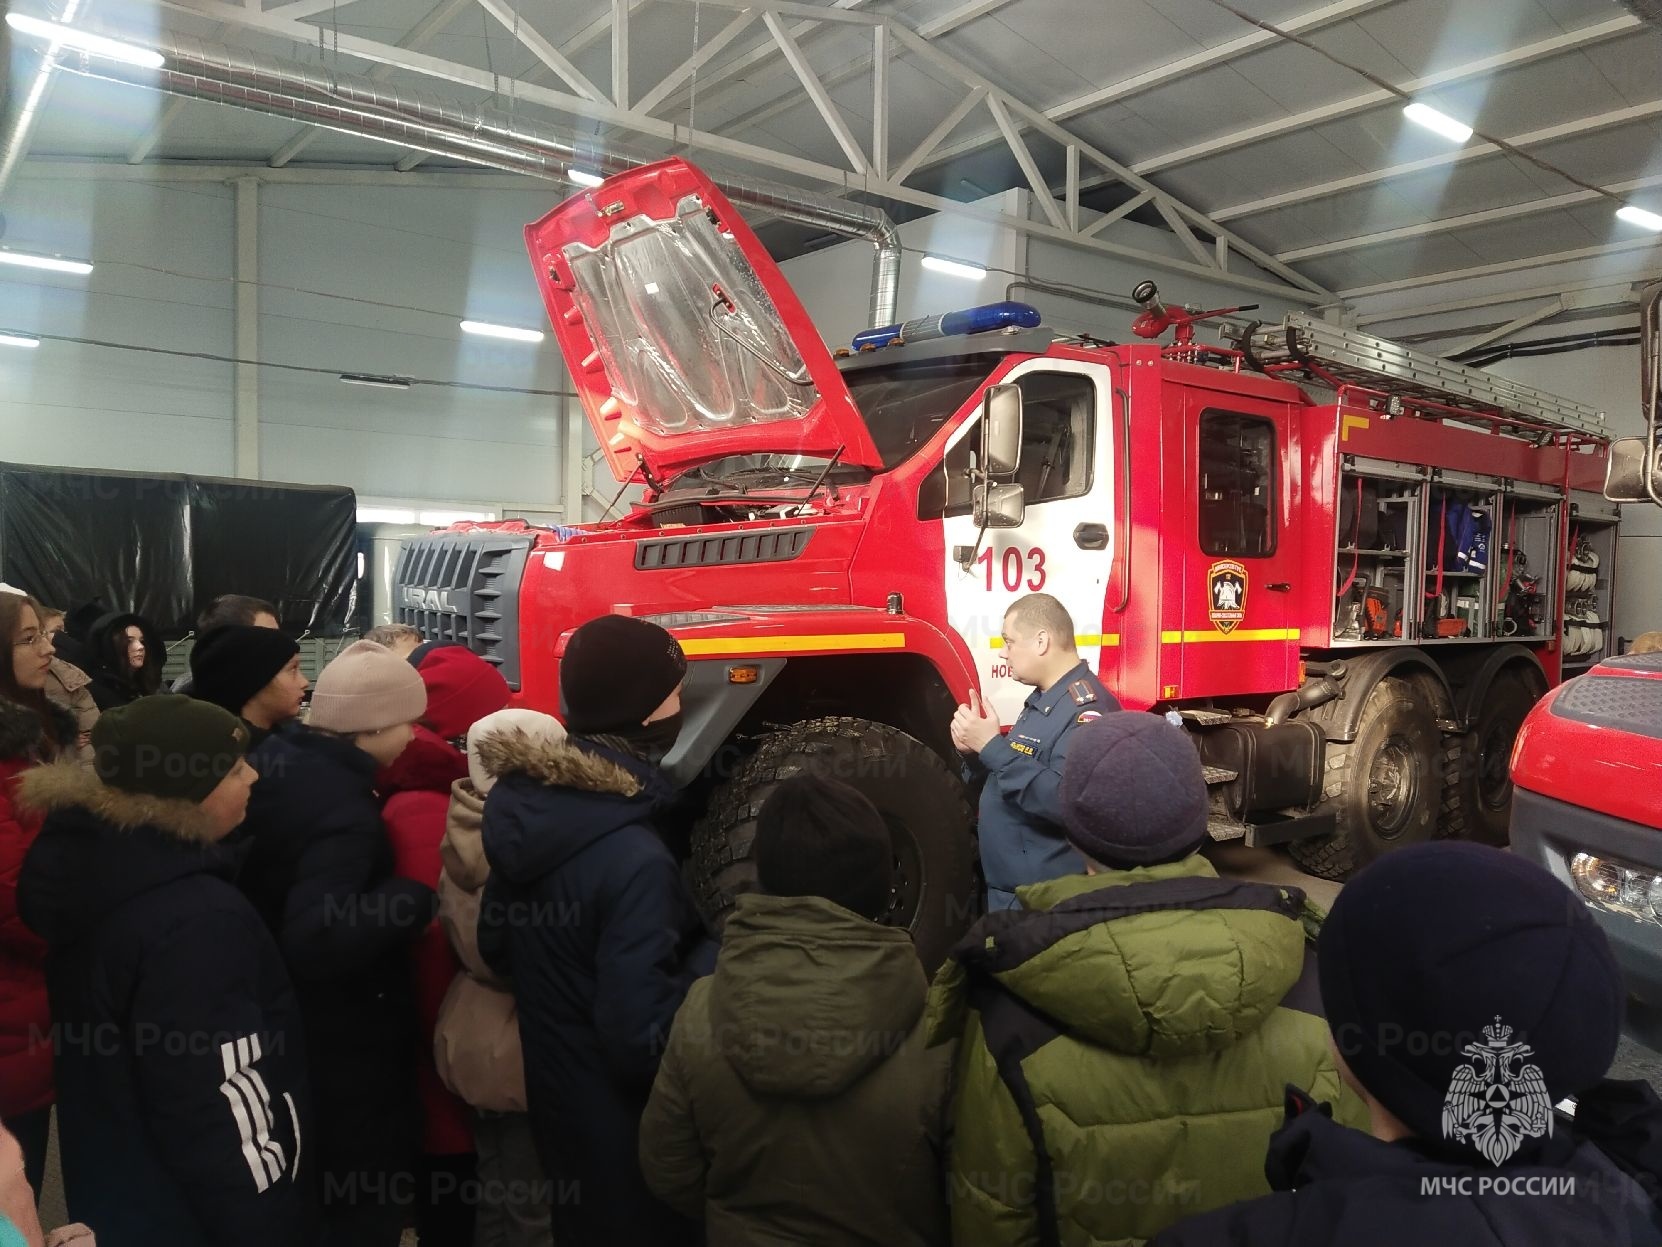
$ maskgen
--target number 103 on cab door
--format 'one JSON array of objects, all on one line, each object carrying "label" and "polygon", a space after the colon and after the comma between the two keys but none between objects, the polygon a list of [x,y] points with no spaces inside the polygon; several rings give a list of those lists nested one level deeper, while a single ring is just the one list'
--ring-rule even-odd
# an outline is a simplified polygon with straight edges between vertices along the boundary
[{"label": "number 103 on cab door", "polygon": [[1025,548],[1011,544],[996,552],[991,548],[984,549],[975,561],[975,565],[983,570],[985,590],[989,592],[1001,591],[1009,593],[1025,592],[1034,593],[1043,591],[1047,580],[1046,555],[1043,549],[1037,546]]}]

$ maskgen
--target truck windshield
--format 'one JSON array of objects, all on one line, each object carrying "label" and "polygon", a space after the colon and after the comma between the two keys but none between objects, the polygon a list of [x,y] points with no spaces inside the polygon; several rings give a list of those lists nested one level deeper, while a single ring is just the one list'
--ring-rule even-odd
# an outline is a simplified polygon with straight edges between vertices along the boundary
[{"label": "truck windshield", "polygon": [[845,371],[843,377],[882,457],[885,471],[901,465],[934,436],[988,376],[992,363],[985,355],[954,359],[919,361]]},{"label": "truck windshield", "polygon": [[[882,365],[845,372],[844,379],[882,458],[884,471],[897,468],[921,448],[962,406],[989,374],[994,362],[984,356]],[[771,483],[805,483],[815,478],[829,461],[825,457],[775,453],[727,457],[691,470],[676,483],[697,487],[701,482],[739,489],[760,489]],[[867,469],[843,464],[833,475],[840,477],[866,475]]]}]

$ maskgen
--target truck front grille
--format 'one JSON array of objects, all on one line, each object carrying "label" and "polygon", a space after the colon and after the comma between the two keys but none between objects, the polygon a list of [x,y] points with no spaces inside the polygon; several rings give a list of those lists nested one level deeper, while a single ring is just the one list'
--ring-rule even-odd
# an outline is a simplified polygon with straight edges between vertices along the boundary
[{"label": "truck front grille", "polygon": [[518,624],[518,593],[533,537],[483,532],[437,534],[404,542],[393,582],[396,621],[416,627],[426,640],[458,642],[498,667],[513,690],[520,688],[520,654]]}]

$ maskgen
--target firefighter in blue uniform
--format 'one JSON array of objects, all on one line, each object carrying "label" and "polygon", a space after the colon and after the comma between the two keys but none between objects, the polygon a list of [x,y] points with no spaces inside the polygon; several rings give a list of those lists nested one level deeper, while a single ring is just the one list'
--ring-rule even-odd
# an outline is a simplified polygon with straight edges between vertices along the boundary
[{"label": "firefighter in blue uniform", "polygon": [[979,842],[989,910],[1017,908],[1016,887],[1080,872],[1083,862],[1064,839],[1059,793],[1067,747],[1077,727],[1121,707],[1077,653],[1073,621],[1064,606],[1050,594],[1031,594],[1013,603],[1003,621],[1004,656],[1015,679],[1035,689],[1006,737],[995,714],[971,691],[969,704],[959,706],[952,723],[953,744],[970,757],[969,768],[986,772],[979,805]]}]

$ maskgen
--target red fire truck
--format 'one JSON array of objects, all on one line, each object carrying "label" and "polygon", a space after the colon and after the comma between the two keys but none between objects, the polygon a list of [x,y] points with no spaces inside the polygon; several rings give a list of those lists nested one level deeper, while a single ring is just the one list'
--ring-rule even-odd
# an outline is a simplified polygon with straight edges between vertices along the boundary
[{"label": "red fire truck", "polygon": [[[1610,658],[1551,692],[1532,710],[1517,741],[1511,770],[1517,790],[1512,826],[1513,848],[1547,868],[1580,894],[1610,938],[1635,1003],[1628,1020],[1653,1047],[1662,1039],[1662,765],[1662,652]],[[1662,416],[1662,285],[1656,285],[1642,299],[1642,392],[1648,417],[1646,437],[1621,440],[1612,446],[1606,496],[1621,502],[1662,505],[1662,465],[1658,459],[1659,420]]]},{"label": "red fire truck", "polygon": [[974,853],[971,805],[947,731],[954,707],[977,688],[1008,725],[1026,696],[1000,655],[1002,614],[1017,597],[1042,590],[1062,600],[1076,621],[1078,649],[1129,708],[1181,714],[1206,762],[1216,839],[1287,845],[1305,868],[1337,878],[1388,849],[1443,833],[1504,837],[1511,792],[1506,759],[1523,716],[1565,668],[1567,573],[1581,544],[1613,541],[1614,510],[1597,494],[1607,450],[1599,412],[1298,314],[1270,327],[1233,321],[1233,345],[1198,344],[1193,325],[1211,314],[1166,306],[1146,287],[1140,333],[1176,332],[1176,342],[1122,345],[1041,327],[1034,309],[1006,303],[860,334],[857,349],[829,349],[759,240],[707,176],[679,159],[618,174],[526,228],[535,273],[576,390],[617,480],[644,485],[644,498],[619,520],[559,530],[509,523],[461,526],[408,543],[397,570],[398,617],[430,637],[463,641],[500,666],[524,704],[557,712],[560,657],[574,627],[606,611],[649,617],[677,634],[690,660],[686,730],[666,765],[686,791],[691,876],[714,915],[746,884],[754,813],[772,783],[816,760],[861,785],[891,822],[898,868],[893,920],[911,925],[928,960],[972,917]]}]

